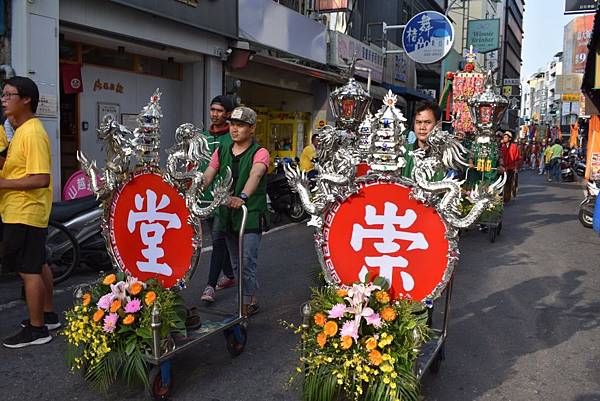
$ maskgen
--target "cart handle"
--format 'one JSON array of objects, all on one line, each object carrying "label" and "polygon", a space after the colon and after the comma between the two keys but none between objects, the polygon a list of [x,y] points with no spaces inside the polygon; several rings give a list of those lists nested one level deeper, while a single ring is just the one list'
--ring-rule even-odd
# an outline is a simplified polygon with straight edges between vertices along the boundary
[{"label": "cart handle", "polygon": [[244,270],[243,253],[244,239],[243,239],[247,222],[248,212],[246,205],[241,205],[242,213],[242,220],[239,233],[238,246],[238,262],[239,266],[238,273],[238,312],[239,318],[243,318],[243,306],[244,286],[243,284]]}]

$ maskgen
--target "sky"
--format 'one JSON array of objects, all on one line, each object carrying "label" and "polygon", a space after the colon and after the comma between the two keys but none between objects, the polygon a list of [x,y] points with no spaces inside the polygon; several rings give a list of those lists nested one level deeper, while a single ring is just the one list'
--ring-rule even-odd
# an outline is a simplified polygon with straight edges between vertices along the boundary
[{"label": "sky", "polygon": [[521,73],[521,78],[527,78],[532,74],[549,63],[557,52],[562,51],[564,26],[577,15],[564,15],[565,0],[525,0],[524,27],[524,36],[522,52],[523,63]]}]

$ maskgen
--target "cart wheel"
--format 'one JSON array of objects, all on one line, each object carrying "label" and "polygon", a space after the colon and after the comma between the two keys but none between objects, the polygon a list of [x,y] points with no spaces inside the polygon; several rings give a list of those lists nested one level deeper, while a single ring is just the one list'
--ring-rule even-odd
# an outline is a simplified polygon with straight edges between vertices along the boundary
[{"label": "cart wheel", "polygon": [[502,228],[502,222],[500,222],[497,227],[497,235],[500,236]]},{"label": "cart wheel", "polygon": [[492,243],[494,243],[496,239],[497,233],[497,228],[491,227],[489,227],[488,230],[489,241]]},{"label": "cart wheel", "polygon": [[439,371],[443,360],[445,360],[445,347],[443,344],[442,346],[429,367],[429,371],[433,374],[437,374]]},{"label": "cart wheel", "polygon": [[224,332],[226,339],[226,346],[229,353],[234,357],[239,356],[244,350],[246,344],[247,338],[247,331],[245,327],[241,325],[237,325],[229,329]]},{"label": "cart wheel", "polygon": [[169,369],[169,382],[164,386],[160,366],[153,366],[150,370],[148,375],[150,388],[149,389],[149,393],[150,397],[154,400],[167,400],[171,393],[173,386],[173,382],[172,375],[170,371],[170,366],[164,368]]}]

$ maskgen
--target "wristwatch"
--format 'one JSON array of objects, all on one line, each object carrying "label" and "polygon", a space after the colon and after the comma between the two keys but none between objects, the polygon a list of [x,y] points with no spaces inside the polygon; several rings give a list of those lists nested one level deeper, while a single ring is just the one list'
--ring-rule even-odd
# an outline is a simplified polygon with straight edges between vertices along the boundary
[{"label": "wristwatch", "polygon": [[248,197],[248,195],[242,192],[241,194],[240,192],[239,198],[243,200],[245,202],[247,201]]}]

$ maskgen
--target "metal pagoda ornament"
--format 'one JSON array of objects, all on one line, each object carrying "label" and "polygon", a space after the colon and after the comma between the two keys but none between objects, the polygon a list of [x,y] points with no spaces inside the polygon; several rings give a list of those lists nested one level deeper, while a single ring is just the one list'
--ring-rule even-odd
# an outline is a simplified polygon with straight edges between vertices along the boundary
[{"label": "metal pagoda ornament", "polygon": [[[504,184],[504,176],[489,186],[474,189],[468,197],[474,206],[466,216],[461,215],[459,208],[462,198],[461,186],[463,182],[453,178],[436,179],[450,169],[457,169],[467,165],[463,157],[465,150],[453,134],[436,128],[428,135],[428,151],[421,150],[407,151],[401,134],[405,119],[395,106],[396,98],[389,92],[382,108],[377,114],[362,121],[338,121],[337,126],[359,130],[360,151],[353,147],[356,143],[342,140],[333,127],[326,127],[319,131],[318,161],[314,164],[317,174],[315,187],[311,190],[306,175],[298,169],[286,168],[286,175],[291,186],[300,196],[305,210],[313,216],[309,224],[315,227],[315,245],[327,281],[333,284],[348,286],[367,277],[382,276],[389,282],[394,299],[409,298],[430,305],[441,293],[449,281],[458,258],[458,230],[473,224],[486,207],[496,198]],[[369,161],[370,173],[357,177],[355,167],[362,159]],[[414,160],[414,168],[409,177],[402,176],[402,168],[411,156]],[[337,90],[332,95],[332,104],[336,104],[340,93],[345,93],[345,101],[352,103],[350,90]],[[352,104],[364,104],[365,100],[360,93]],[[368,146],[363,142],[368,138]]]},{"label": "metal pagoda ornament", "polygon": [[77,155],[83,169],[90,178],[93,191],[104,206],[103,232],[111,258],[115,267],[141,280],[156,278],[165,288],[183,287],[194,271],[201,248],[201,219],[208,217],[217,207],[226,201],[231,183],[230,171],[222,180],[217,181],[212,192],[214,199],[207,207],[201,207],[203,174],[199,170],[200,161],[210,159],[208,144],[200,129],[190,124],[184,124],[178,127],[175,134],[175,145],[169,149],[165,172],[160,169],[160,122],[162,115],[159,101],[161,94],[158,88],[137,118],[138,127],[132,132],[109,117],[105,117],[98,131],[98,137],[107,142],[107,158],[105,168],[98,168],[96,161],[89,161],[81,151]]}]

